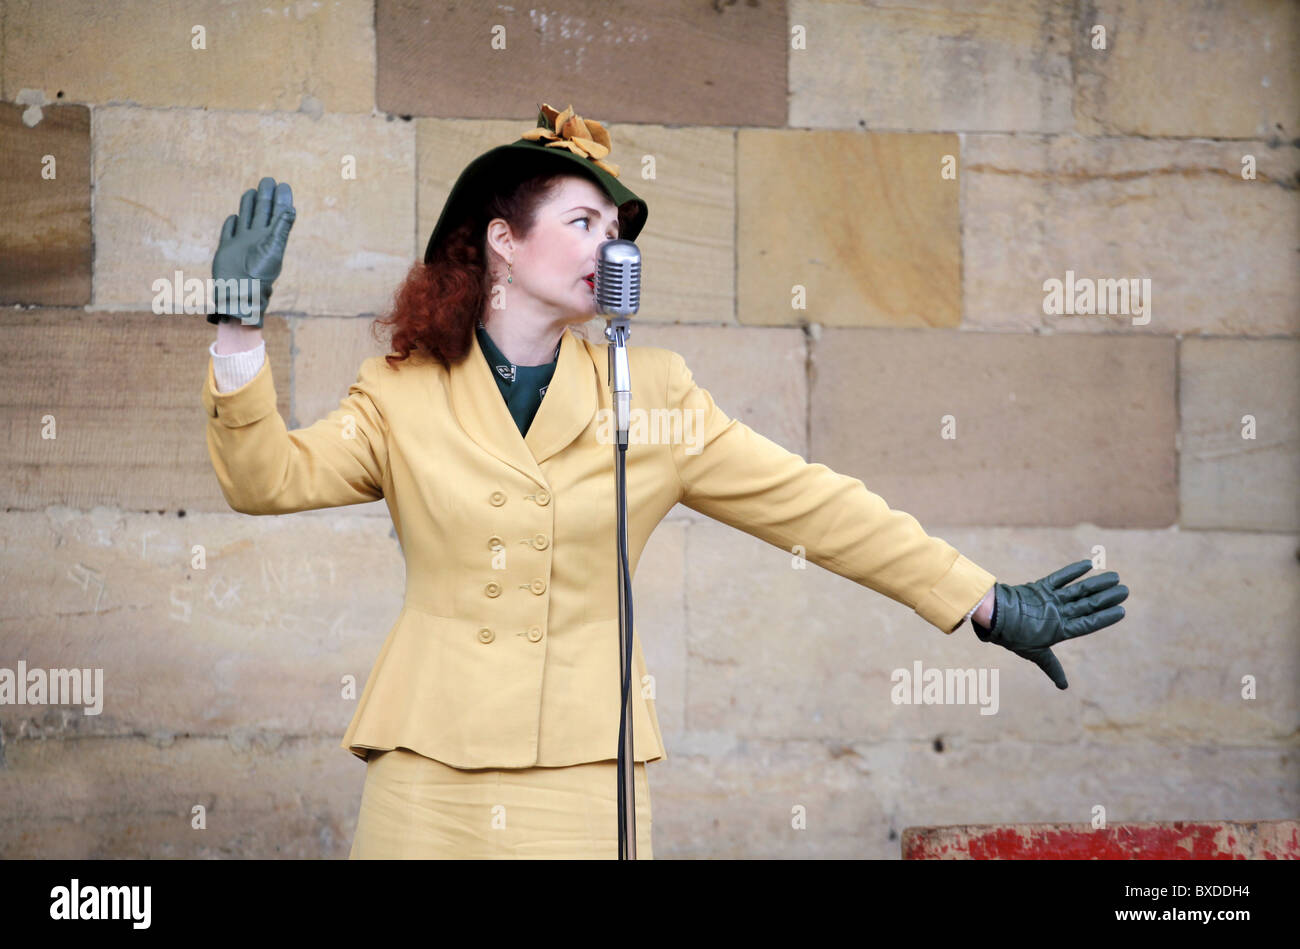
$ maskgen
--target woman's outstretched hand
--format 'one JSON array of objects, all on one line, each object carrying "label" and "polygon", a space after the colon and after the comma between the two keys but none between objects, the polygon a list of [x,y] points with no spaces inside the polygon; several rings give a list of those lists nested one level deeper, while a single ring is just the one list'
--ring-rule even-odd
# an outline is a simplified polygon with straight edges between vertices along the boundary
[{"label": "woman's outstretched hand", "polygon": [[1061,690],[1069,688],[1064,672],[1050,647],[1064,640],[1087,634],[1116,623],[1124,617],[1125,611],[1119,604],[1128,597],[1128,588],[1118,584],[1118,573],[1110,571],[1067,586],[1092,568],[1091,560],[1084,560],[1069,565],[1037,581],[1017,586],[995,583],[995,616],[992,629],[986,630],[973,622],[976,635],[983,641],[996,643],[1037,664]]},{"label": "woman's outstretched hand", "polygon": [[[290,186],[283,182],[277,184],[273,178],[263,177],[256,190],[250,189],[242,196],[239,215],[229,215],[224,224],[212,266],[213,280],[259,280],[260,297],[243,299],[242,306],[251,313],[252,307],[257,307],[257,321],[241,320],[247,325],[262,328],[274,280],[279,276],[289,234],[296,216]],[[225,317],[238,321],[242,317],[233,312],[223,313],[219,305],[218,312],[208,315],[208,322],[219,323]],[[242,304],[239,296],[225,304],[226,311]]]}]

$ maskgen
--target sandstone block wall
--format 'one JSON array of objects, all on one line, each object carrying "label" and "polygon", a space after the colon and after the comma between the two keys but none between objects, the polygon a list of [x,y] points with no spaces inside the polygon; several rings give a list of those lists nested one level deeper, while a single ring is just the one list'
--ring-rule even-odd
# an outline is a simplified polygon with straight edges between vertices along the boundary
[{"label": "sandstone block wall", "polygon": [[[650,768],[656,857],[897,857],[905,826],[953,824],[1118,821],[1286,819],[1300,806],[1300,54],[1300,4],[1268,1],[1034,0],[725,4],[572,0],[547,8],[395,1],[0,0],[0,418],[7,448],[0,457],[0,667],[102,669],[104,707],[0,704],[0,857],[346,857],[354,828],[365,768],[337,745],[365,678],[400,604],[404,563],[384,503],[280,517],[247,518],[226,507],[207,457],[199,395],[214,329],[201,316],[154,313],[154,280],[208,274],[221,223],[263,174],[292,182],[299,214],[265,331],[285,421],[306,426],[338,404],[362,359],[385,350],[370,334],[468,160],[532,126],[541,101],[607,122],[628,184],[649,201],[644,302],[631,343],[676,349],[723,409],[787,448],[856,478],[1007,583],[1024,583],[1087,557],[1131,589],[1122,623],[1056,649],[1071,683],[1060,693],[1036,667],[962,629],[947,638],[900,604],[679,506],[653,536],[635,579],[635,607],[670,757]],[[895,702],[897,670],[996,670],[998,706]],[[1119,281],[1139,290],[1122,313],[1048,312],[1045,281]]]}]

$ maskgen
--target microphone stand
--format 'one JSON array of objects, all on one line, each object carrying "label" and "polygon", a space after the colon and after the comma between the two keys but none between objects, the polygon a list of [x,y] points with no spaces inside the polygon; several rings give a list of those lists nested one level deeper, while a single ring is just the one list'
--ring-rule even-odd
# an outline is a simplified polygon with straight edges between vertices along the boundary
[{"label": "microphone stand", "polygon": [[629,364],[626,342],[630,332],[629,317],[640,309],[641,254],[634,242],[617,238],[603,242],[598,249],[595,294],[598,309],[607,319],[605,335],[609,342],[608,374],[617,435],[614,446],[616,489],[616,550],[618,573],[620,684],[620,717],[617,780],[619,859],[636,859],[635,770],[631,681],[633,649],[632,589],[627,549],[626,451],[627,453],[631,394]]},{"label": "microphone stand", "polygon": [[626,494],[626,460],[630,407],[630,378],[626,342],[630,331],[628,315],[617,315],[609,318],[605,334],[610,343],[608,348],[611,397],[617,433],[614,448],[616,484],[616,546],[619,583],[618,587],[621,696],[618,763],[618,787],[619,859],[636,859],[636,844],[633,727],[631,681],[633,624],[630,580],[627,551]]}]

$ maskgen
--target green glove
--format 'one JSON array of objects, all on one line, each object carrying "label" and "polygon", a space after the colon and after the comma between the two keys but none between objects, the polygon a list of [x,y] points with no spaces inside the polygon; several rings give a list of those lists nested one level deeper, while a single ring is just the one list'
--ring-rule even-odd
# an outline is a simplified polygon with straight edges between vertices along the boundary
[{"label": "green glove", "polygon": [[1118,604],[1128,598],[1128,588],[1118,584],[1118,573],[1110,571],[1067,586],[1072,581],[1088,572],[1092,565],[1091,560],[1083,560],[1064,567],[1038,581],[1016,586],[996,582],[992,628],[987,630],[972,621],[977,636],[983,641],[996,643],[1035,663],[1063,690],[1069,687],[1064,672],[1050,647],[1064,640],[1074,638],[1117,623],[1126,613]]},{"label": "green glove", "polygon": [[264,177],[256,190],[250,189],[242,195],[239,214],[226,218],[212,266],[213,280],[259,280],[260,295],[235,293],[233,284],[224,306],[219,285],[216,294],[216,312],[208,315],[208,321],[215,324],[225,320],[240,320],[246,325],[262,327],[274,280],[279,276],[288,237],[296,216],[290,186],[286,183],[277,184],[273,178]]}]

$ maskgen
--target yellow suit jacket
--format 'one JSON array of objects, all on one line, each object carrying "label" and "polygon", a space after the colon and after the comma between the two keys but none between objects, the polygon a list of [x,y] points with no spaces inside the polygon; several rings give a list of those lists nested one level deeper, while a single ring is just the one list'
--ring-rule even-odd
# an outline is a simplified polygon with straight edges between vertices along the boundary
[{"label": "yellow suit jacket", "polygon": [[[520,436],[478,344],[451,370],[416,354],[393,370],[382,357],[367,358],[338,408],[312,425],[289,432],[278,412],[269,360],[249,383],[231,392],[218,392],[210,359],[203,393],[209,454],[224,497],[234,510],[248,514],[279,514],[386,499],[406,561],[403,607],[382,646],[341,745],[364,760],[369,750],[403,747],[461,769],[560,766],[617,758],[619,721],[615,498],[607,343],[593,344],[565,331],[555,374],[525,438]],[[996,579],[854,479],[800,457],[727,416],[695,381],[681,356],[663,348],[629,346],[633,415],[626,459],[628,556],[633,573],[652,530],[678,502],[788,551],[802,544],[806,559],[904,604],[945,633],[953,631]],[[653,700],[641,696],[646,670],[634,614],[634,758],[643,762],[667,757]]]}]

